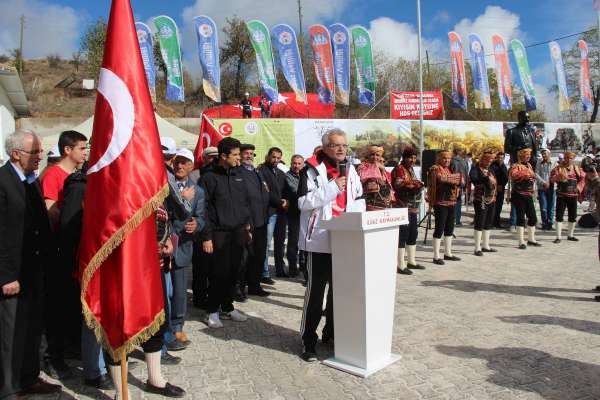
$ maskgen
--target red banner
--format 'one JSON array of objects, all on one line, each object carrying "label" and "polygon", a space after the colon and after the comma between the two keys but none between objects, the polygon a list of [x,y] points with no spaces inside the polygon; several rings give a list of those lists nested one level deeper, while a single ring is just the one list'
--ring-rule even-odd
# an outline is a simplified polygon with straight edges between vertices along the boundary
[{"label": "red banner", "polygon": [[[419,99],[419,92],[397,91],[390,91],[390,119],[419,119],[420,104]],[[423,92],[423,118],[435,120],[443,119],[444,114],[443,101],[443,96],[441,90],[436,91],[427,91]]]}]

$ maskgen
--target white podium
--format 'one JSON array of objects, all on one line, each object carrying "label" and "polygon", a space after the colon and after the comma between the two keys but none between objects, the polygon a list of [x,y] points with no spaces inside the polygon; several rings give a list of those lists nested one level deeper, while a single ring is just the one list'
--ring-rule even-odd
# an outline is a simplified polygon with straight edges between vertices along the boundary
[{"label": "white podium", "polygon": [[399,360],[400,356],[391,353],[394,313],[399,225],[408,224],[408,213],[406,208],[400,209],[395,208],[379,211],[346,213],[325,223],[325,227],[330,231],[332,250],[333,274],[332,278],[333,290],[335,356],[324,361],[326,365],[362,377],[368,376]]}]

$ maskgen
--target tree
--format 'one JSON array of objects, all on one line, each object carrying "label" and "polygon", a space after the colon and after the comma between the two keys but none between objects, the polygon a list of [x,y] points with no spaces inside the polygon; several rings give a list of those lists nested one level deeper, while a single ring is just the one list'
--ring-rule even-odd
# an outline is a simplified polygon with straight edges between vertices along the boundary
[{"label": "tree", "polygon": [[222,78],[222,97],[224,102],[228,99],[237,99],[241,98],[242,91],[248,90],[247,83],[248,78],[252,69],[255,65],[251,64],[254,58],[254,51],[251,44],[245,22],[237,16],[226,19],[226,25],[222,30],[226,37],[224,45],[221,49],[220,58]]},{"label": "tree", "polygon": [[99,18],[95,23],[89,26],[81,40],[80,47],[80,51],[85,55],[90,73],[95,77],[98,77],[103,59],[103,55],[106,38],[107,25],[103,18]]}]

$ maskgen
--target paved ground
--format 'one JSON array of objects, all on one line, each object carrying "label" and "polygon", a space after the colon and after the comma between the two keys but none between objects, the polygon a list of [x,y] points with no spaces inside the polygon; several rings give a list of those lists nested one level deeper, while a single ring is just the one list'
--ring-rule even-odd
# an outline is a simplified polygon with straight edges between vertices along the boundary
[{"label": "paved ground", "polygon": [[[472,255],[470,226],[457,229],[456,252],[464,261],[440,267],[432,265],[430,244],[419,248],[418,257],[428,268],[410,277],[398,275],[393,350],[403,356],[401,361],[366,379],[357,378],[318,363],[306,364],[297,357],[301,349],[298,333],[304,289],[298,282],[281,280],[272,288],[272,296],[265,299],[253,298],[238,307],[252,316],[247,323],[225,322],[225,329],[210,331],[201,321],[204,314],[194,309],[185,329],[193,342],[190,348],[177,354],[185,359],[181,365],[163,368],[171,382],[183,386],[192,399],[404,399],[551,399],[555,400],[600,399],[600,304],[592,301],[593,294],[589,289],[600,283],[595,231],[578,231],[580,242],[552,243],[552,233],[538,235],[543,247],[517,251],[514,236],[506,231],[494,232],[493,243],[501,252],[481,258]],[[158,397],[144,393],[141,389],[146,379],[146,370],[141,353],[135,356],[130,377],[133,399]],[[68,388],[61,398],[107,398],[115,393],[84,389],[77,378],[65,383]],[[332,356],[332,348],[320,346],[320,358]]]}]

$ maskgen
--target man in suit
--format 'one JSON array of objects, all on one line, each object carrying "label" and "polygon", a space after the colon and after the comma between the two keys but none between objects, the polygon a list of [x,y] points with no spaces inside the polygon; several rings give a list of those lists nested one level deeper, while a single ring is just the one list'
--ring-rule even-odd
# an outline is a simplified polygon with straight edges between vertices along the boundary
[{"label": "man in suit", "polygon": [[8,162],[0,169],[0,363],[0,398],[15,398],[19,394],[39,394],[60,392],[61,386],[47,383],[39,378],[40,368],[39,350],[41,341],[43,300],[44,296],[43,273],[44,262],[48,255],[48,245],[50,238],[50,226],[38,179],[35,174],[42,156],[41,140],[34,132],[23,130],[18,130],[6,138],[5,148],[10,157]]}]

